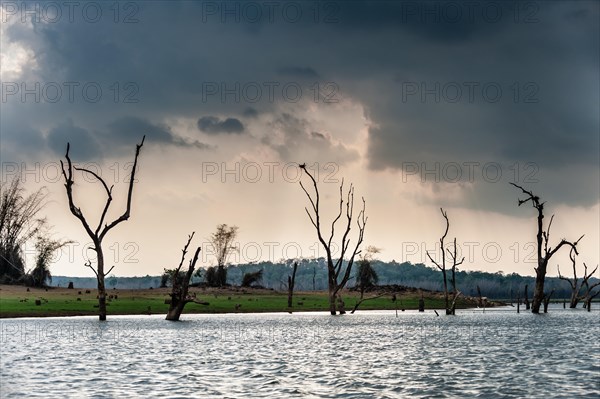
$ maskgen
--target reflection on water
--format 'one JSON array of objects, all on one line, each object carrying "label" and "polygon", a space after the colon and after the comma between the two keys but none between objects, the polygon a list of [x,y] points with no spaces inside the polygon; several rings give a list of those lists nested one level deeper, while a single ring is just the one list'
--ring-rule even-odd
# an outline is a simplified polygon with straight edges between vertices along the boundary
[{"label": "reflection on water", "polygon": [[456,317],[437,316],[433,313],[401,312],[397,318],[393,312],[367,312],[335,317],[320,313],[293,314],[184,315],[185,321],[174,323],[163,320],[163,316],[111,317],[108,322],[100,323],[94,317],[0,320],[0,367],[0,397],[205,397],[270,398],[313,397],[332,398],[479,397],[552,398],[600,397],[600,320],[598,312],[554,309],[547,315],[518,314],[511,308],[482,311],[459,311]]}]

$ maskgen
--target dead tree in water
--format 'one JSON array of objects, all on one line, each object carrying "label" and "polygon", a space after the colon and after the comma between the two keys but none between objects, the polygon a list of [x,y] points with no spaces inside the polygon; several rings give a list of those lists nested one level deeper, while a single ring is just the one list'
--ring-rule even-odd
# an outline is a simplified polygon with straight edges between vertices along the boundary
[{"label": "dead tree in water", "polygon": [[[584,300],[584,306],[587,310],[588,312],[591,311],[591,303],[594,298],[600,294],[600,289],[595,292],[593,292],[594,288],[600,285],[600,281],[597,282],[591,285],[589,283],[589,279],[586,279],[584,283],[584,284],[586,288],[586,293],[583,300]],[[584,262],[584,266],[587,272],[587,267]],[[595,270],[599,267],[597,266]]]},{"label": "dead tree in water", "polygon": [[[339,309],[340,314],[345,313],[344,309],[339,307],[344,303],[339,296],[339,292],[344,288],[350,277],[355,257],[360,254],[359,248],[363,241],[365,228],[367,220],[365,213],[365,208],[366,204],[364,198],[362,200],[363,204],[362,209],[359,213],[356,221],[358,228],[358,234],[355,246],[351,249],[349,235],[351,228],[353,218],[354,204],[354,188],[352,184],[349,186],[345,202],[343,196],[343,179],[341,183],[339,193],[340,197],[339,210],[337,215],[331,223],[331,232],[327,241],[323,235],[321,221],[320,196],[316,180],[308,170],[305,164],[299,166],[309,177],[314,188],[314,196],[311,196],[301,181],[299,183],[309,200],[312,212],[306,207],[304,208],[317,233],[318,239],[325,251],[327,260],[328,280],[329,308],[331,315],[335,315]],[[343,214],[344,202],[346,203],[346,225],[341,238],[341,243],[339,257],[334,262],[332,250],[332,241],[334,237],[336,224]],[[344,258],[349,253],[349,258],[347,262],[345,271],[342,273]]]},{"label": "dead tree in water", "polygon": [[[587,270],[587,266],[584,262],[584,274],[583,279],[580,284],[578,277],[577,277],[575,252],[571,248],[570,255],[573,271],[573,279],[568,278],[561,275],[559,266],[557,266],[559,279],[561,279],[568,282],[571,288],[570,304],[570,308],[576,308],[579,301],[585,299],[586,295],[582,295],[580,294],[584,286],[589,286],[588,281],[594,274],[598,268],[597,267],[592,271],[588,275]],[[600,284],[600,281],[591,287],[592,289],[596,286]]]},{"label": "dead tree in water", "polygon": [[552,291],[548,294],[544,296],[543,303],[543,309],[544,313],[546,313],[548,312],[548,308],[551,296],[552,296],[555,290],[553,288]]},{"label": "dead tree in water", "polygon": [[188,240],[182,251],[182,255],[179,266],[176,269],[172,270],[172,289],[170,295],[169,309],[165,320],[178,321],[183,310],[186,304],[190,302],[206,305],[209,303],[197,301],[195,296],[188,296],[189,282],[195,269],[195,267],[201,248],[198,246],[193,257],[190,261],[187,272],[183,276],[180,272],[186,256],[188,248],[194,235],[194,231],[189,237]]},{"label": "dead tree in water", "polygon": [[[106,320],[106,299],[105,276],[108,275],[114,266],[109,269],[106,273],[104,270],[104,256],[102,246],[102,242],[108,232],[120,223],[128,220],[130,216],[132,196],[139,153],[143,145],[145,137],[144,135],[140,144],[136,145],[135,157],[129,181],[126,209],[122,215],[110,223],[104,223],[108,211],[113,199],[112,195],[113,185],[109,188],[106,182],[98,174],[91,170],[74,166],[69,155],[70,145],[68,142],[65,156],[67,161],[66,170],[62,159],[61,162],[62,173],[65,180],[65,186],[70,210],[73,215],[79,219],[85,230],[92,241],[93,246],[92,248],[96,253],[97,257],[95,269],[91,264],[85,266],[91,267],[97,277],[99,320]],[[106,193],[107,197],[97,228],[93,229],[88,222],[81,209],[75,205],[73,195],[73,184],[74,186],[73,173],[74,169],[91,175],[101,183]]]},{"label": "dead tree in water", "polygon": [[520,206],[530,201],[537,212],[537,233],[536,237],[537,245],[537,265],[534,269],[536,273],[536,279],[532,305],[531,309],[532,313],[539,314],[540,308],[544,299],[544,290],[545,278],[549,261],[562,247],[566,245],[571,247],[575,254],[578,254],[576,246],[583,236],[573,243],[563,238],[554,249],[548,246],[551,225],[554,216],[551,217],[547,229],[544,230],[543,220],[544,218],[544,208],[545,202],[541,202],[540,197],[536,196],[531,192],[516,184],[511,182],[510,184],[519,189],[527,196],[524,200],[518,199],[518,205]]},{"label": "dead tree in water", "polygon": [[288,276],[288,307],[291,312],[291,309],[293,305],[293,294],[295,283],[295,278],[298,266],[298,262],[294,262],[291,276]]},{"label": "dead tree in water", "polygon": [[482,296],[481,291],[479,285],[477,285],[478,298],[478,306],[483,307],[483,311],[485,312],[485,306],[486,302]]},{"label": "dead tree in water", "polygon": [[449,227],[449,220],[446,212],[441,207],[440,210],[446,222],[446,226],[445,231],[439,241],[440,242],[441,256],[441,264],[435,261],[427,250],[427,255],[430,259],[442,273],[443,279],[444,294],[446,315],[454,315],[455,311],[456,301],[461,293],[456,288],[456,281],[455,274],[457,266],[463,263],[464,257],[459,261],[457,261],[457,253],[456,238],[454,238],[454,244],[453,251],[448,250],[448,253],[453,260],[453,263],[451,269],[451,281],[453,288],[453,299],[451,305],[449,301],[448,282],[446,264],[446,254],[444,246],[444,241],[448,233]]},{"label": "dead tree in water", "polygon": [[524,291],[524,303],[526,307],[526,310],[530,310],[530,302],[528,296],[528,286],[526,283]]}]

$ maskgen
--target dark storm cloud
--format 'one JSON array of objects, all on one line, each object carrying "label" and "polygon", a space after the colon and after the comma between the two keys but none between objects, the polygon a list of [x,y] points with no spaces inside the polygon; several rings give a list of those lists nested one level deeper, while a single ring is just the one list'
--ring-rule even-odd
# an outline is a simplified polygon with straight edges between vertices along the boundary
[{"label": "dark storm cloud", "polygon": [[284,76],[288,76],[296,78],[319,78],[319,74],[312,68],[308,67],[288,66],[284,66],[286,67],[281,67],[277,69],[278,74]]},{"label": "dark storm cloud", "polygon": [[[219,95],[205,98],[207,82],[220,90],[223,81],[230,89],[235,82],[278,82],[306,78],[335,82],[345,97],[361,104],[370,122],[367,157],[369,169],[402,171],[404,162],[446,162],[493,161],[503,164],[535,162],[545,178],[538,186],[554,201],[585,206],[598,201],[599,59],[598,2],[539,2],[485,1],[463,2],[370,2],[354,1],[336,3],[323,12],[331,12],[335,22],[289,23],[277,17],[274,23],[221,23],[218,16],[203,24],[201,4],[192,2],[140,2],[139,24],[114,24],[109,17],[96,24],[82,23],[39,24],[34,31],[21,26],[9,29],[9,35],[29,44],[36,53],[38,73],[30,77],[50,81],[98,82],[104,89],[103,101],[96,103],[21,104],[15,113],[3,112],[3,142],[17,143],[19,130],[35,132],[62,125],[62,130],[49,132],[52,149],[63,138],[72,137],[79,126],[82,141],[96,140],[114,145],[136,142],[143,129],[158,142],[179,145],[186,142],[160,123],[140,123],[180,117],[196,119],[199,106],[204,115],[242,115],[248,119],[257,116],[247,108],[260,109],[261,117],[274,119],[285,143],[321,151],[323,139],[310,133],[320,130],[292,116],[282,117],[276,102],[263,95],[256,104]],[[219,133],[239,134],[251,129],[235,118],[222,119],[209,116],[198,120],[198,128],[220,140]],[[472,206],[495,210],[500,202],[496,190],[478,180],[471,189],[480,202]],[[139,88],[137,104],[123,103],[123,85],[133,81]],[[485,84],[495,84],[502,88],[502,96],[496,103],[482,97]],[[286,160],[294,157],[271,134],[265,140]],[[452,102],[452,83],[463,89],[461,100]],[[110,86],[120,83],[120,102],[113,101]],[[327,152],[337,151],[335,138],[325,136]],[[473,101],[469,101],[468,84],[477,83]],[[75,126],[63,125],[66,118],[72,118]],[[493,12],[499,7],[501,17],[496,21]],[[408,85],[417,92],[406,97]],[[457,5],[460,13],[457,19],[452,12]],[[327,158],[332,154],[322,151],[317,154]],[[422,97],[421,84],[425,84],[425,101]],[[538,102],[524,102],[528,95]],[[474,4],[470,15],[467,3]]]},{"label": "dark storm cloud", "polygon": [[255,108],[251,107],[247,107],[243,112],[242,115],[247,118],[254,118],[258,117],[259,113]]},{"label": "dark storm cloud", "polygon": [[128,145],[132,142],[139,141],[141,137],[145,135],[147,140],[152,143],[173,145],[185,147],[189,146],[204,150],[213,148],[209,145],[196,140],[190,140],[177,136],[171,131],[170,127],[162,124],[154,124],[146,120],[136,117],[130,116],[118,119],[108,125],[106,140],[110,142],[114,141],[118,142],[120,141]]},{"label": "dark storm cloud", "polygon": [[68,121],[56,127],[49,131],[47,138],[48,146],[58,155],[65,155],[67,142],[70,144],[70,155],[74,161],[83,161],[102,158],[102,151],[100,143],[95,135],[90,132],[86,129],[74,125],[72,121]]},{"label": "dark storm cloud", "polygon": [[227,118],[222,120],[217,117],[211,116],[206,116],[200,118],[197,123],[198,129],[208,134],[212,134],[214,135],[223,133],[228,134],[240,134],[244,132],[244,126],[238,119],[234,118]]}]

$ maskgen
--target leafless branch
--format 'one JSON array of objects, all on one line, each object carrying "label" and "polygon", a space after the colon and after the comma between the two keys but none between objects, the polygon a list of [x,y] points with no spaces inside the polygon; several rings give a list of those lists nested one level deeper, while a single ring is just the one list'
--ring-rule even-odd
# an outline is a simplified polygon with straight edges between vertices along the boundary
[{"label": "leafless branch", "polygon": [[97,278],[98,276],[98,274],[94,267],[92,266],[90,261],[88,261],[83,265],[87,267],[88,267],[93,271],[96,276]]}]

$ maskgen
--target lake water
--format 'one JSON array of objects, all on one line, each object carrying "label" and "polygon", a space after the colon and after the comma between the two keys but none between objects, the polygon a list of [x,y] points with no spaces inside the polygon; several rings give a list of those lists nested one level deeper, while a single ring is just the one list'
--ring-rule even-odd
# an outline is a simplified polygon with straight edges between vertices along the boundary
[{"label": "lake water", "polygon": [[600,398],[600,311],[564,310],[560,305],[545,315],[517,314],[514,308],[458,311],[456,317],[437,316],[431,310],[424,313],[380,311],[333,317],[323,313],[210,315],[184,315],[181,323],[163,321],[164,316],[114,316],[102,324],[94,317],[1,320],[0,398],[29,397],[52,398],[77,397],[122,397],[333,398],[439,398],[452,397],[505,398]]}]

